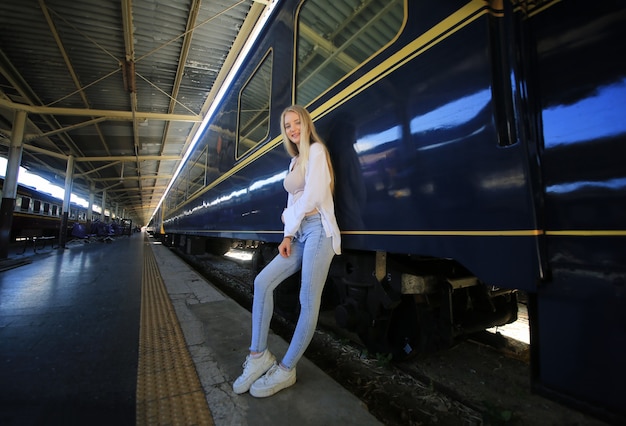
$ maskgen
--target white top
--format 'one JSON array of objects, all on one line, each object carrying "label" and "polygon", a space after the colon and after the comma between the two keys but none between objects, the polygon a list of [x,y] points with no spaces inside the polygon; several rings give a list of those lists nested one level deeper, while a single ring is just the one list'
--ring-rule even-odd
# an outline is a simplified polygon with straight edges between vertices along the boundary
[{"label": "white top", "polygon": [[[326,152],[321,143],[313,143],[310,147],[309,157],[306,174],[304,178],[304,189],[296,192],[297,196],[288,191],[287,206],[283,213],[284,225],[284,236],[294,236],[299,228],[302,221],[306,214],[316,209],[320,212],[323,226],[327,236],[332,238],[333,251],[337,254],[341,254],[341,236],[335,215],[333,198],[330,186],[331,182],[331,177],[326,157]],[[295,156],[290,163],[289,170],[291,171],[296,161]]]}]

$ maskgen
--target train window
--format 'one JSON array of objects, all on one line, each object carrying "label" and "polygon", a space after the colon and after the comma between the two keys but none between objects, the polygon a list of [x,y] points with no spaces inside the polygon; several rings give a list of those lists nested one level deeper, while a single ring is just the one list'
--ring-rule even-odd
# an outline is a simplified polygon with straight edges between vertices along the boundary
[{"label": "train window", "polygon": [[182,179],[178,179],[176,185],[172,187],[170,192],[172,201],[170,208],[174,208],[182,204],[187,198],[187,194],[185,186],[186,182]]},{"label": "train window", "polygon": [[33,213],[39,214],[40,212],[41,214],[41,201],[39,200],[33,200]]},{"label": "train window", "polygon": [[26,197],[22,196],[20,201],[19,206],[21,211],[29,211],[31,199],[28,197]]},{"label": "train window", "polygon": [[59,209],[57,205],[52,205],[52,213],[50,213],[54,216],[58,216],[59,214]]},{"label": "train window", "polygon": [[365,2],[361,0],[309,0],[304,3],[298,16],[297,29],[296,104],[306,105],[362,64],[394,39],[400,31],[404,21],[405,0],[373,0]]},{"label": "train window", "polygon": [[271,75],[273,59],[272,51],[270,50],[241,91],[239,101],[239,107],[237,147],[237,158],[239,158],[267,137],[269,133],[270,103],[271,85]]},{"label": "train window", "polygon": [[50,204],[48,202],[44,202],[43,205],[43,212],[45,215],[49,215],[50,213]]},{"label": "train window", "polygon": [[191,167],[187,167],[187,190],[188,196],[191,196],[206,186],[206,178],[208,166],[208,147],[205,147],[203,150],[194,152],[190,158]]}]

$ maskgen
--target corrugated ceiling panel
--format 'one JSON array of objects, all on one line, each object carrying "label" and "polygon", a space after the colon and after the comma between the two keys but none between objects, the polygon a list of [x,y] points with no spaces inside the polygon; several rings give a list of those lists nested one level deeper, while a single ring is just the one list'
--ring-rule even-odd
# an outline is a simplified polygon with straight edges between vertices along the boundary
[{"label": "corrugated ceiling panel", "polygon": [[[88,108],[122,112],[131,112],[131,93],[126,89],[122,64],[126,55],[123,19],[124,0],[46,0],[42,2],[35,0],[9,1],[0,0],[0,91],[18,103],[84,110]],[[254,2],[234,0],[202,0],[195,22],[191,45],[186,53],[182,51],[185,31],[194,0],[129,0],[132,13],[132,40],[135,52],[136,92],[138,111],[184,114],[199,114],[247,14]],[[110,187],[109,200],[140,200],[141,209],[133,213],[142,216],[149,214],[151,202],[156,202],[178,164],[177,160],[125,162],[124,176],[154,176],[154,179],[128,180],[120,185],[121,165],[114,157],[121,155],[180,155],[195,124],[188,122],[168,122],[161,120],[137,121],[135,129],[131,120],[109,119],[42,138],[28,140],[29,144],[57,153],[91,157],[108,157],[107,161],[80,162],[76,164],[75,191],[85,191],[94,181],[99,191]],[[27,128],[29,134],[51,131],[92,120],[89,115],[70,115],[42,116],[30,113]],[[66,160],[24,150],[23,164],[62,177]],[[0,110],[0,128],[6,130],[12,127],[12,114]],[[180,58],[185,58],[183,74],[176,78]],[[177,102],[172,109],[171,94],[176,92]],[[81,91],[71,76],[76,75]],[[52,25],[46,20],[45,11],[49,14]]]}]

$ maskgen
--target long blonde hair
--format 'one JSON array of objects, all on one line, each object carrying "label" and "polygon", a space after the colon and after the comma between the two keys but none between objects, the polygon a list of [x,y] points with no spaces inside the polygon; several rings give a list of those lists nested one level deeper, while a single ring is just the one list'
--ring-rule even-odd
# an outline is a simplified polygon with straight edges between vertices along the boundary
[{"label": "long blonde hair", "polygon": [[[290,156],[293,157],[299,156],[300,161],[298,166],[302,169],[303,174],[306,174],[306,169],[309,157],[310,147],[312,143],[319,143],[324,149],[331,179],[331,191],[334,191],[334,172],[328,151],[323,141],[318,135],[311,117],[308,111],[300,105],[291,105],[284,110],[281,115],[281,131],[283,139],[283,145]],[[288,112],[292,112],[298,115],[300,120],[300,142],[299,146],[292,142],[286,134],[285,125],[285,116]]]}]

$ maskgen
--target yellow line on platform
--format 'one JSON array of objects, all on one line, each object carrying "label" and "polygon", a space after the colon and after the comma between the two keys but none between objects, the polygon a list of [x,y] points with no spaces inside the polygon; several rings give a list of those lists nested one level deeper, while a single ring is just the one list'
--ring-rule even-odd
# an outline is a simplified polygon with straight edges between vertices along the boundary
[{"label": "yellow line on platform", "polygon": [[173,307],[161,276],[151,247],[144,248],[144,260],[142,286],[139,355],[136,398],[136,425],[214,425],[213,420],[193,362],[186,345],[185,340]]}]

